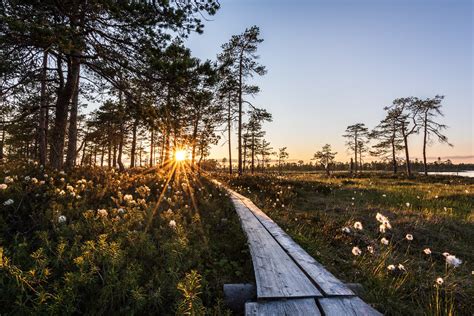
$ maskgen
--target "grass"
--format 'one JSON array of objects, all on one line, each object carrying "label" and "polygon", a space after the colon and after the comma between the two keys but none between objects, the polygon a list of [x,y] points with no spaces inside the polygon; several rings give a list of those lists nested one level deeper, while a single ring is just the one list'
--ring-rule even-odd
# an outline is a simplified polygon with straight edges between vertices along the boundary
[{"label": "grass", "polygon": [[[413,179],[382,174],[365,174],[354,178],[344,175],[329,178],[316,174],[300,174],[294,173],[282,176],[270,175],[245,176],[240,178],[223,177],[234,188],[253,200],[315,258],[343,281],[361,283],[364,289],[361,297],[380,311],[390,315],[470,315],[474,309],[474,274],[474,254],[472,246],[474,239],[474,179],[443,176],[420,177]],[[392,229],[381,234],[376,217],[377,212],[389,218]],[[457,268],[447,265],[443,252],[449,252],[464,262]],[[352,254],[353,247],[359,247],[363,253],[359,257]],[[357,230],[353,226],[358,220],[363,226],[363,230]],[[384,236],[390,243],[384,246],[380,241]],[[429,256],[423,252],[427,247],[433,252]],[[436,282],[439,276],[445,282],[440,286]],[[343,232],[342,227],[351,228],[349,233]],[[412,234],[413,240],[407,240],[406,234]],[[368,246],[374,248],[374,253],[369,253]],[[394,264],[395,270],[387,269]]]},{"label": "grass", "polygon": [[[175,314],[220,315],[229,313],[223,305],[223,283],[253,282],[252,266],[245,238],[238,219],[225,193],[193,173],[177,173],[167,185],[169,173],[162,171],[136,169],[123,173],[95,168],[78,168],[67,174],[54,172],[31,163],[8,163],[0,166],[0,183],[9,182],[0,191],[0,314],[95,314],[114,314],[121,315],[148,314],[171,315]],[[162,191],[164,196],[156,209],[157,202]]]}]

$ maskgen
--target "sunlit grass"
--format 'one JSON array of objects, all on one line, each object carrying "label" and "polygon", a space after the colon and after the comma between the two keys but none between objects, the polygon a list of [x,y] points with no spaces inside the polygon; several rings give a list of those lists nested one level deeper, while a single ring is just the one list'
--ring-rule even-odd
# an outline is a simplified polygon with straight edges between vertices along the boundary
[{"label": "sunlit grass", "polygon": [[[283,176],[261,175],[252,177],[232,178],[225,177],[234,188],[252,199],[314,257],[345,282],[359,282],[364,286],[363,298],[388,315],[429,314],[437,315],[466,314],[474,308],[471,298],[474,294],[472,267],[474,256],[471,248],[474,237],[473,215],[474,195],[474,180],[451,177],[437,177],[409,179],[387,175],[369,175],[353,178],[341,175],[332,179],[317,175],[292,174]],[[385,233],[380,232],[380,222],[375,218],[378,212],[389,218],[392,229],[387,229]],[[443,252],[448,252],[463,260],[458,267],[449,266]],[[436,284],[437,277],[443,277],[443,285]],[[354,225],[360,221],[363,230],[356,229]],[[388,245],[381,244],[382,238],[386,238]],[[423,253],[425,248],[430,248],[430,254]],[[362,251],[353,253],[354,246]],[[348,233],[342,230],[349,227]]]}]

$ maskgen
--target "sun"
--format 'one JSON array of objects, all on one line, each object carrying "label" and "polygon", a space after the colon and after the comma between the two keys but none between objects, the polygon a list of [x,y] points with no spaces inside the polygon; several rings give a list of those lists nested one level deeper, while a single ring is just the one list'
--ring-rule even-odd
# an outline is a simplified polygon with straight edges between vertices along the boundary
[{"label": "sun", "polygon": [[175,153],[174,157],[176,161],[181,162],[185,160],[186,160],[186,151],[184,150],[177,150]]}]

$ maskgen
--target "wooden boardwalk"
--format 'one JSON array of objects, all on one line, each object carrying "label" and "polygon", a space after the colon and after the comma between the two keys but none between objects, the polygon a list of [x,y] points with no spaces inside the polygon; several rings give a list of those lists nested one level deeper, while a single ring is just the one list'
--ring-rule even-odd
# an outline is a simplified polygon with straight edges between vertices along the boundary
[{"label": "wooden boardwalk", "polygon": [[247,198],[230,189],[226,188],[239,216],[243,229],[246,233],[254,268],[257,293],[257,302],[246,302],[245,307],[245,315],[382,315],[364,302],[351,291],[347,286],[328,271],[295,242],[270,218]]}]

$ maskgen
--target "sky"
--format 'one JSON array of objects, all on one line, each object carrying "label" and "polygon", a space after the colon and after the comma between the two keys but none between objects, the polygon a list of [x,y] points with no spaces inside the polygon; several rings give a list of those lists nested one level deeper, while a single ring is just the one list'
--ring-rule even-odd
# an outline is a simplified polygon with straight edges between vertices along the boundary
[{"label": "sky", "polygon": [[[445,117],[439,120],[449,126],[446,134],[454,147],[433,143],[428,150],[429,161],[439,157],[457,162],[474,162],[474,123],[473,102],[474,98],[473,77],[474,70],[473,51],[473,0],[329,0],[325,1],[237,0],[221,0],[221,9],[206,22],[203,35],[192,34],[186,43],[196,57],[215,60],[223,45],[233,34],[239,34],[252,25],[259,25],[264,42],[259,47],[260,62],[267,67],[268,73],[251,81],[261,87],[261,93],[251,101],[255,106],[265,108],[273,114],[273,122],[265,124],[266,138],[275,149],[286,146],[292,160],[309,160],[324,144],[329,143],[337,153],[337,161],[347,161],[349,157],[342,135],[348,125],[361,122],[373,129],[384,116],[383,107],[391,104],[397,97],[414,96],[422,98],[444,95],[443,109]],[[421,136],[415,136],[408,141],[412,158],[421,158]],[[220,145],[212,147],[211,158],[221,159],[228,154],[224,134]]]}]

